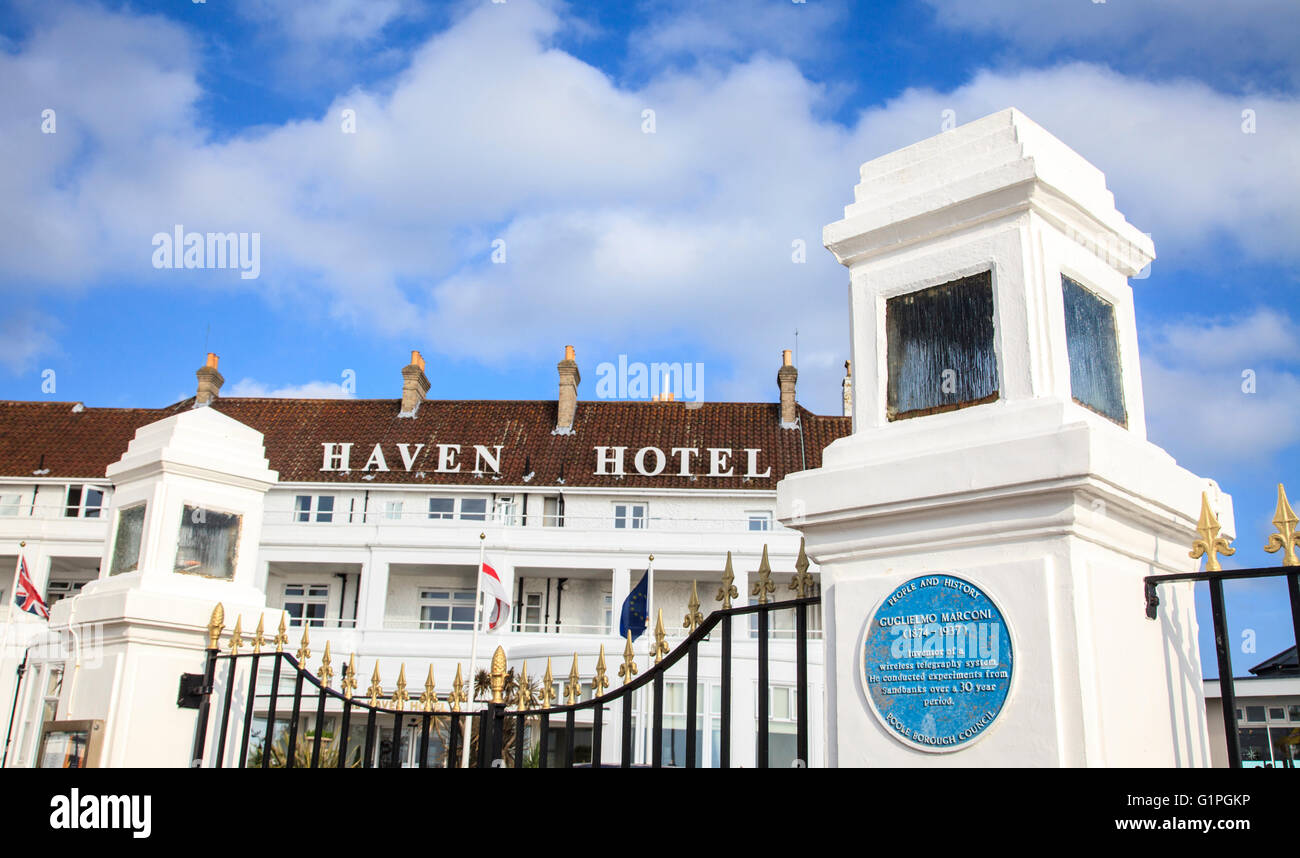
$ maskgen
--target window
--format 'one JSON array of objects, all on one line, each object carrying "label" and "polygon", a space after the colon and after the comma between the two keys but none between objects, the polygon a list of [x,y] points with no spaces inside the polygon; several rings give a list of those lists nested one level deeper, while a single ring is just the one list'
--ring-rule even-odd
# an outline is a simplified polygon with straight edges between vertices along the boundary
[{"label": "window", "polygon": [[603,598],[603,607],[604,629],[607,634],[611,634],[614,632],[613,619],[613,611],[612,594],[605,594]]},{"label": "window", "polygon": [[229,579],[233,578],[237,558],[241,516],[184,505],[174,569],[177,573],[196,574],[214,578]]},{"label": "window", "polygon": [[644,529],[646,525],[646,518],[647,506],[643,504],[614,504],[614,525],[616,529]]},{"label": "window", "polygon": [[1288,716],[1290,721],[1296,722],[1300,722],[1300,705],[1290,705],[1288,708]]},{"label": "window", "polygon": [[558,497],[553,498],[548,497],[544,499],[543,522],[543,526],[551,526],[564,527],[564,497]]},{"label": "window", "polygon": [[22,494],[0,494],[0,516],[18,516],[22,503]]},{"label": "window", "polygon": [[541,631],[542,619],[542,593],[529,593],[524,595],[524,608],[522,616],[522,625],[521,630],[527,632],[536,632]]},{"label": "window", "polygon": [[455,498],[434,497],[429,499],[429,506],[428,519],[450,519],[454,518]]},{"label": "window", "polygon": [[1270,707],[1268,711],[1269,720],[1282,721],[1286,719],[1285,711],[1283,707]]},{"label": "window", "polygon": [[[662,758],[664,766],[684,767],[686,763],[687,691],[686,682],[669,680],[664,683]],[[703,767],[703,741],[699,740],[703,730],[704,686],[698,682],[695,714],[697,737],[695,752],[695,766]]]},{"label": "window", "polygon": [[100,518],[104,497],[103,491],[94,487],[78,485],[68,486],[65,517],[82,518]]},{"label": "window", "polygon": [[487,498],[464,498],[461,501],[460,520],[485,521],[487,517]]},{"label": "window", "polygon": [[496,499],[496,517],[502,525],[513,526],[518,524],[518,506],[513,496],[501,496]]},{"label": "window", "polygon": [[887,415],[891,421],[958,409],[995,401],[1000,388],[994,343],[992,272],[985,272],[887,300],[886,307],[887,353],[888,372]]},{"label": "window", "polygon": [[1262,722],[1266,721],[1264,706],[1245,706],[1246,716],[1245,720],[1251,722]]},{"label": "window", "polygon": [[772,522],[772,512],[760,511],[747,513],[749,531],[767,531],[771,530]]},{"label": "window", "polygon": [[1112,304],[1064,275],[1062,280],[1072,396],[1075,401],[1123,426],[1128,425],[1120,365],[1114,308]]},{"label": "window", "polygon": [[311,522],[328,523],[332,522],[335,500],[333,496],[297,496],[295,505],[296,513],[296,521],[301,522]]},{"label": "window", "polygon": [[795,688],[786,686],[769,686],[768,743],[769,766],[775,768],[790,768],[797,758],[797,700]]},{"label": "window", "polygon": [[384,508],[384,519],[401,521],[403,513],[403,501],[386,501]]},{"label": "window", "polygon": [[75,580],[51,580],[47,586],[45,601],[46,605],[50,607],[62,599],[78,594],[88,581]]},{"label": "window", "polygon": [[475,607],[474,603],[475,593],[471,590],[420,590],[420,628],[426,630],[473,630]]},{"label": "window", "polygon": [[301,626],[305,624],[314,627],[324,627],[329,593],[328,585],[317,584],[289,583],[284,586],[283,610],[289,615],[291,626]]},{"label": "window", "polygon": [[110,576],[137,571],[145,516],[146,504],[137,504],[118,510],[118,522],[110,568]]}]

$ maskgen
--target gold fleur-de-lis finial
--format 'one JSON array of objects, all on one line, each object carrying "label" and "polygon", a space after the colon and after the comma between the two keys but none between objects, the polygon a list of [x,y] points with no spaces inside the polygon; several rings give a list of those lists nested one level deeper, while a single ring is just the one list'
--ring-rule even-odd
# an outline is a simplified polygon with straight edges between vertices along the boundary
[{"label": "gold fleur-de-lis finial", "polygon": [[757,596],[759,604],[766,604],[768,600],[768,594],[775,592],[775,585],[771,580],[771,571],[768,553],[768,547],[765,543],[758,571],[758,580],[752,585],[750,595]]},{"label": "gold fleur-de-lis finial", "polygon": [[464,684],[461,665],[458,662],[456,673],[451,692],[449,696],[449,701],[452,711],[459,712],[462,704],[466,703],[468,699]]},{"label": "gold fleur-de-lis finial", "polygon": [[739,597],[738,589],[734,586],[735,577],[733,569],[732,554],[728,551],[721,586],[715,598],[716,601],[722,602],[722,610],[730,610],[732,606],[732,600]]},{"label": "gold fleur-de-lis finial", "polygon": [[208,649],[219,649],[219,639],[224,627],[224,607],[222,603],[218,603],[214,608],[211,615],[207,630],[208,634]]},{"label": "gold fleur-de-lis finial", "polygon": [[322,687],[329,687],[333,675],[333,671],[331,663],[331,646],[329,641],[327,641],[325,647],[319,672],[319,677]]},{"label": "gold fleur-de-lis finial", "polygon": [[1300,559],[1297,555],[1297,545],[1300,545],[1300,534],[1297,530],[1300,519],[1289,504],[1283,484],[1279,482],[1277,508],[1272,522],[1279,531],[1271,535],[1264,550],[1272,554],[1283,549],[1283,567],[1300,566]]},{"label": "gold fleur-de-lis finial", "polygon": [[789,589],[796,592],[796,596],[801,599],[808,597],[813,583],[813,578],[808,571],[810,565],[805,548],[805,539],[801,538],[800,549],[795,565],[796,573],[791,579]]},{"label": "gold fleur-de-lis finial", "polygon": [[371,707],[376,707],[383,693],[382,688],[378,661],[376,660],[370,686],[367,691],[368,702]]},{"label": "gold fleur-de-lis finial", "polygon": [[531,707],[533,696],[529,684],[527,673],[527,663],[526,659],[522,664],[518,679],[517,704],[517,711],[525,711]]},{"label": "gold fleur-de-lis finial", "polygon": [[1203,556],[1207,557],[1205,572],[1221,572],[1222,568],[1217,555],[1230,556],[1236,553],[1226,538],[1219,536],[1221,525],[1211,509],[1208,499],[1208,493],[1202,492],[1202,508],[1197,529],[1200,538],[1194,541],[1192,550],[1188,553],[1192,559],[1199,559]]},{"label": "gold fleur-de-lis finial", "polygon": [[691,596],[688,605],[688,610],[683,622],[682,627],[688,629],[693,633],[703,620],[702,615],[699,610],[701,604],[699,600],[697,588],[697,582],[693,580]]},{"label": "gold fleur-de-lis finial", "polygon": [[654,664],[659,664],[664,656],[669,652],[663,620],[662,611],[661,607],[657,613],[654,641],[651,648],[651,654]]},{"label": "gold fleur-de-lis finial", "polygon": [[551,704],[556,695],[552,670],[551,658],[548,656],[547,668],[542,680],[538,695],[538,701],[541,709],[546,710],[551,708]]},{"label": "gold fleur-de-lis finial", "polygon": [[604,646],[603,643],[600,647],[598,659],[595,672],[591,686],[593,698],[600,697],[609,685],[609,681],[606,675],[606,666]]},{"label": "gold fleur-de-lis finial", "polygon": [[400,667],[399,673],[394,694],[392,696],[392,705],[399,712],[404,710],[405,706],[409,699],[405,674],[405,666],[403,662]]},{"label": "gold fleur-de-lis finial", "polygon": [[265,615],[259,615],[258,623],[251,641],[254,654],[260,654],[262,648],[265,644],[264,625]]},{"label": "gold fleur-de-lis finial", "polygon": [[492,692],[492,703],[504,703],[503,693],[505,685],[507,672],[506,665],[506,656],[502,647],[498,645],[492,656],[490,667],[490,685]]},{"label": "gold fleur-de-lis finial", "polygon": [[311,654],[309,636],[309,625],[304,624],[299,648],[296,654],[300,669],[306,670],[308,660]]},{"label": "gold fleur-de-lis finial", "polygon": [[625,649],[623,655],[623,661],[618,670],[618,675],[622,680],[623,685],[627,685],[637,673],[638,668],[634,660],[634,653],[632,643],[631,631],[629,629],[626,634],[626,640]]},{"label": "gold fleur-de-lis finial", "polygon": [[239,651],[243,644],[242,627],[242,615],[237,615],[237,619],[231,633],[230,643],[230,655],[238,655]]},{"label": "gold fleur-de-lis finial", "polygon": [[282,611],[277,633],[274,639],[277,654],[282,652],[284,645],[288,644],[287,625],[287,613]]},{"label": "gold fleur-de-lis finial", "polygon": [[568,681],[564,687],[564,692],[566,704],[573,705],[580,701],[581,689],[580,676],[578,671],[577,658],[576,653],[574,653],[571,670],[568,677]]},{"label": "gold fleur-de-lis finial", "polygon": [[436,711],[438,704],[432,665],[430,663],[429,667],[423,693],[419,699],[419,707],[422,712],[431,712]]},{"label": "gold fleur-de-lis finial", "polygon": [[345,674],[341,682],[341,686],[345,700],[351,700],[358,685],[356,678],[356,658],[355,653],[350,655],[348,664],[345,670]]}]

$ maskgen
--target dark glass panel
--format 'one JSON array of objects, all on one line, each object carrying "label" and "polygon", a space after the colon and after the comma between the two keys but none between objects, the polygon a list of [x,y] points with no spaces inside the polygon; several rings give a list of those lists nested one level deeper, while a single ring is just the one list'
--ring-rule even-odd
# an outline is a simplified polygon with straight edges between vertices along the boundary
[{"label": "dark glass panel", "polygon": [[1072,395],[1075,401],[1126,427],[1127,417],[1119,358],[1114,309],[1109,302],[1067,277],[1062,277]]}]

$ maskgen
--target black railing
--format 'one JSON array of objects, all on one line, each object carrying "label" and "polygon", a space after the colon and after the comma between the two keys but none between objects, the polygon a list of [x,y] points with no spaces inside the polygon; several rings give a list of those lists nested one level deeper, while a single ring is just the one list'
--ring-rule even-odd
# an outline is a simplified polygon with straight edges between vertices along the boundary
[{"label": "black railing", "polygon": [[1156,619],[1160,602],[1157,593],[1158,584],[1175,582],[1207,582],[1209,587],[1227,751],[1228,765],[1235,768],[1241,767],[1242,759],[1236,707],[1236,698],[1223,581],[1232,580],[1285,577],[1287,582],[1295,642],[1300,646],[1300,567],[1263,568],[1149,576],[1144,579],[1145,589],[1146,613],[1149,618]]},{"label": "black railing", "polygon": [[[754,616],[757,628],[758,719],[756,763],[761,767],[768,766],[769,641],[774,611],[794,613],[796,765],[808,765],[808,666],[809,608],[820,603],[819,596],[716,610],[660,662],[621,685],[589,700],[542,708],[490,703],[475,711],[451,711],[432,705],[434,697],[410,698],[404,691],[361,697],[333,688],[288,652],[226,652],[208,648],[192,757],[195,765],[226,766],[231,733],[237,729],[239,752],[230,763],[242,767],[399,767],[402,763],[403,724],[418,723],[418,767],[427,768],[432,735],[442,736],[445,768],[459,767],[466,729],[472,746],[478,740],[473,762],[482,767],[510,763],[523,768],[533,755],[539,768],[550,766],[553,724],[560,727],[559,766],[604,766],[603,736],[606,710],[617,705],[620,724],[619,766],[633,766],[635,692],[649,687],[651,703],[647,765],[664,767],[665,678],[669,670],[686,660],[685,713],[674,713],[685,721],[685,767],[695,768],[699,742],[700,702],[698,694],[700,646],[719,634],[720,711],[718,718],[718,766],[731,766],[733,624],[736,617]],[[220,667],[224,676],[215,735],[215,759],[206,761],[211,699]],[[578,731],[591,729],[590,759],[579,759]],[[273,661],[269,691],[258,693],[262,662]],[[303,712],[315,710],[315,728],[306,737],[299,735]],[[284,701],[280,690],[285,670],[293,677],[292,700]],[[338,716],[338,739],[326,738],[326,717]],[[246,687],[237,681],[240,660],[252,661]],[[258,748],[250,741],[255,721],[264,721],[264,734]],[[391,746],[385,754],[382,745],[385,720],[391,719]],[[240,712],[231,713],[237,687],[245,688]],[[278,747],[277,724],[287,720],[283,748]],[[355,690],[357,678],[343,669],[344,685]],[[354,744],[353,731],[360,720],[362,726]],[[287,703],[291,710],[287,718],[279,710]]]}]

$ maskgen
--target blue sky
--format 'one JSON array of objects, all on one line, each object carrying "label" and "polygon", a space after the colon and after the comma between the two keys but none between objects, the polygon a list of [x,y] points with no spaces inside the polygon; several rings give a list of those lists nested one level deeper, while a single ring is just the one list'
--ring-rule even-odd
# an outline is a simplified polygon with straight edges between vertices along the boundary
[{"label": "blue sky", "polygon": [[[1148,279],[1134,282],[1152,440],[1234,495],[1240,536],[1234,566],[1276,565],[1263,551],[1279,480],[1300,499],[1300,352],[1296,335],[1300,218],[1300,16],[1291,0],[1152,0],[1148,2],[923,0],[895,3],[673,0],[627,3],[210,0],[206,2],[0,2],[0,260],[0,398],[79,400],[91,405],[164,405],[190,394],[205,350],[219,352],[229,394],[340,395],[345,371],[355,372],[357,396],[395,397],[410,348],[424,351],[435,397],[551,398],[563,345],[573,343],[590,380],[601,360],[688,361],[706,365],[705,399],[773,399],[779,350],[799,344],[800,399],[814,411],[835,412],[848,344],[843,271],[820,246],[821,229],[850,201],[859,163],[937,133],[945,109],[962,122],[1015,105],[1105,171],[1120,211],[1154,238],[1159,256]],[[234,271],[155,270],[150,237],[179,223],[196,230],[260,233],[261,276],[245,281]],[[1229,590],[1235,641],[1250,627],[1257,652],[1235,652],[1240,670],[1292,643],[1282,587],[1240,583]],[[791,263],[793,240],[807,242],[807,263]],[[54,110],[55,134],[40,134],[43,111]],[[492,263],[495,240],[504,241],[506,264]],[[655,133],[644,134],[644,110],[654,110]],[[41,389],[44,371],[55,370],[55,391]],[[343,133],[350,109],[357,133]]]}]

